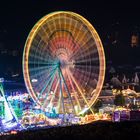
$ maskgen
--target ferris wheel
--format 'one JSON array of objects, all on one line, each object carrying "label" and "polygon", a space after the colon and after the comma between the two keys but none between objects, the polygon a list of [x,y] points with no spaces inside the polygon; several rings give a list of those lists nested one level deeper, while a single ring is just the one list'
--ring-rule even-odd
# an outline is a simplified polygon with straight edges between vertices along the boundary
[{"label": "ferris wheel", "polygon": [[35,25],[32,29],[27,39],[24,50],[23,59],[23,72],[25,84],[28,91],[35,102],[44,110],[49,112],[53,107],[59,113],[72,113],[79,114],[89,109],[92,111],[91,107],[95,102],[99,95],[104,81],[105,69],[105,59],[103,47],[100,39],[96,31],[92,25],[83,17],[78,14],[71,12],[62,11],[60,12],[54,12],[47,15],[40,19]]}]

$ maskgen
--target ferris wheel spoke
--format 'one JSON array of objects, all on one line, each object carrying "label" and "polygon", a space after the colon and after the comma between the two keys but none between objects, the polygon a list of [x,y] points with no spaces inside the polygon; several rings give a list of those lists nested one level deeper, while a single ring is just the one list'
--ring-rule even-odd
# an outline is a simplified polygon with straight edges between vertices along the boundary
[{"label": "ferris wheel spoke", "polygon": [[[36,83],[34,83],[34,88],[38,90],[37,91],[43,90],[42,89],[43,85],[46,81],[46,80],[50,81],[49,80],[51,77],[56,68],[53,68],[55,69],[51,69],[50,71],[45,70],[34,74],[32,74],[31,79],[35,79],[34,78],[38,80],[38,82]],[[48,73],[47,75],[45,74]]]},{"label": "ferris wheel spoke", "polygon": [[[86,79],[91,77],[91,78],[95,78],[98,79],[98,76],[99,76],[98,70],[99,71],[99,69],[96,70],[96,71],[94,71],[92,69],[90,70],[85,71],[80,69],[75,68],[74,70],[72,70],[72,73],[75,75],[75,77],[77,77],[79,80],[80,76],[82,76],[85,77],[86,80]],[[78,76],[79,74],[80,76]],[[84,80],[82,80],[84,82]],[[78,76],[78,77],[77,76]],[[85,82],[86,82],[86,81]]]},{"label": "ferris wheel spoke", "polygon": [[95,59],[97,58],[92,59],[94,58],[89,59],[91,58],[86,58],[88,59],[78,59],[74,61],[73,60],[73,65],[77,67],[79,66],[80,67],[95,67],[95,68],[99,66],[99,58]]},{"label": "ferris wheel spoke", "polygon": [[76,93],[77,93],[72,82],[71,78],[70,78],[68,70],[66,70],[68,77],[68,78],[70,82],[70,84],[74,93],[74,96],[77,102],[79,108],[81,111],[81,108],[80,101],[79,101],[77,96]]},{"label": "ferris wheel spoke", "polygon": [[71,96],[71,94],[70,93],[67,85],[62,72],[60,67],[59,70],[59,71],[63,81],[65,88],[66,91],[68,95],[71,102],[71,104],[73,108],[74,112],[76,112],[74,106]]},{"label": "ferris wheel spoke", "polygon": [[[80,53],[81,56],[81,54],[85,54],[85,52],[89,49],[89,45],[88,47],[83,47],[85,46],[81,47],[81,41],[82,43],[84,36],[89,32],[85,32],[81,38],[80,37],[80,41],[79,39],[75,45],[75,47],[71,50],[74,52],[70,57],[71,59],[75,57],[79,56],[79,52],[81,52],[82,49],[82,53]],[[77,44],[79,45],[76,45]]]},{"label": "ferris wheel spoke", "polygon": [[82,34],[82,35],[78,41],[78,44],[81,46],[84,41],[85,36],[90,32],[87,30]]},{"label": "ferris wheel spoke", "polygon": [[95,45],[96,43],[92,37],[91,34],[86,40],[86,42],[85,40],[81,47],[85,47],[86,46],[91,47]]},{"label": "ferris wheel spoke", "polygon": [[76,34],[76,29],[78,22],[75,22],[75,20],[73,21],[71,20],[73,19],[69,19],[73,22],[70,23],[73,23],[70,25],[74,25],[72,33],[75,34]]},{"label": "ferris wheel spoke", "polygon": [[[54,79],[55,74],[57,69],[57,66],[54,71],[52,71],[48,78],[49,78],[42,90],[41,89],[40,95],[42,95],[45,90],[46,89],[48,85],[52,78],[53,79]],[[53,80],[52,80],[52,81],[53,81]]]},{"label": "ferris wheel spoke", "polygon": [[[93,76],[93,75],[96,76],[96,73],[98,75],[99,67],[94,67],[95,66],[91,67],[89,69],[83,69],[83,67],[77,67],[77,65],[74,70],[73,69],[71,69],[73,71],[74,74],[76,72],[81,74],[84,73],[85,75],[90,75]],[[86,68],[88,68],[87,66]],[[85,68],[85,67],[84,67]],[[94,68],[94,69],[93,68]]]},{"label": "ferris wheel spoke", "polygon": [[87,82],[89,81],[90,77],[90,72],[86,73],[86,74],[80,71],[75,70],[74,73],[76,80],[77,78],[80,84],[81,82],[81,86],[84,87],[85,87]]},{"label": "ferris wheel spoke", "polygon": [[63,94],[62,89],[62,81],[60,72],[58,71],[60,83],[59,87],[60,85],[60,98],[62,106],[62,108],[65,115],[66,112],[65,107]]},{"label": "ferris wheel spoke", "polygon": [[29,72],[32,78],[39,78],[40,79],[43,74],[44,77],[44,74],[46,78],[46,75],[50,75],[45,73],[52,72],[50,71],[56,68],[50,69],[43,68],[38,70],[34,71],[31,71]]},{"label": "ferris wheel spoke", "polygon": [[[43,102],[43,107],[45,107],[48,99],[47,98],[50,93],[52,87],[56,74],[55,72],[57,71],[55,71],[50,83],[50,86],[49,84],[47,92],[45,96],[46,96],[45,99],[44,104]],[[56,70],[57,70],[57,69],[56,68]]]},{"label": "ferris wheel spoke", "polygon": [[[50,52],[50,50],[49,46],[45,47],[46,46],[39,46],[35,49],[35,53],[31,54],[31,57],[39,61],[48,62],[48,60],[53,63],[54,59],[54,58]],[[40,47],[40,51],[39,49]]]},{"label": "ferris wheel spoke", "polygon": [[92,72],[91,72],[94,67],[95,70],[97,66],[98,69],[98,66],[94,65],[92,65],[91,61],[87,62],[83,62],[77,63],[76,61],[75,65],[75,69],[77,72],[77,69],[79,73],[82,73],[79,75],[83,75],[84,73],[84,77],[85,77],[83,81],[84,82],[84,80],[88,78],[88,80],[86,81],[85,81],[86,83],[89,79],[91,75]]},{"label": "ferris wheel spoke", "polygon": [[57,89],[59,84],[59,79],[56,84],[56,86],[54,90],[54,92],[51,99],[50,100],[49,104],[52,104],[56,94]]},{"label": "ferris wheel spoke", "polygon": [[61,26],[60,15],[58,15],[58,29],[62,30],[61,29]]},{"label": "ferris wheel spoke", "polygon": [[[56,60],[55,59],[52,53],[51,52],[50,46],[49,45],[47,46],[42,47],[42,49],[40,51],[39,57],[38,55],[37,58],[38,59],[42,61],[48,62],[48,61],[52,63],[54,63],[52,62]],[[52,47],[52,46],[51,45],[51,47]]]},{"label": "ferris wheel spoke", "polygon": [[[44,63],[45,59],[41,56],[43,52],[42,49],[43,49],[41,44],[41,46],[40,47],[41,42],[44,42],[40,40],[39,43],[38,43],[36,48],[35,49],[35,54],[34,52],[31,56],[32,59],[33,57],[33,60],[38,62],[43,61]],[[33,48],[34,48],[34,47],[33,46]]]},{"label": "ferris wheel spoke", "polygon": [[89,57],[96,56],[94,55],[98,53],[98,50],[96,49],[91,50],[87,47],[83,48],[85,49],[80,48],[82,49],[77,52],[73,54],[72,53],[71,59],[79,59]]},{"label": "ferris wheel spoke", "polygon": [[[74,40],[73,33],[70,32],[69,41],[69,45],[71,43],[70,47],[71,45],[71,50],[74,52],[73,50],[74,50],[75,43]],[[67,20],[69,20],[68,24],[69,22],[68,31],[72,30],[71,29],[71,25],[73,25],[74,24],[74,29],[73,27],[74,30],[75,28],[76,25],[75,25],[71,19],[68,18]]]},{"label": "ferris wheel spoke", "polygon": [[91,65],[91,61],[83,62],[79,62],[75,61],[74,64],[74,68],[77,67],[75,68],[80,68],[84,69],[85,68],[90,68],[95,66],[93,65]]},{"label": "ferris wheel spoke", "polygon": [[38,33],[42,40],[45,36],[45,41],[47,39],[48,35],[42,25],[41,28],[40,28]]},{"label": "ferris wheel spoke", "polygon": [[37,47],[33,47],[30,52],[30,58],[34,59],[38,61],[48,62],[48,60],[52,62],[54,61],[54,57],[52,55],[50,51],[50,47],[48,46],[39,46]]},{"label": "ferris wheel spoke", "polygon": [[[89,52],[94,54],[95,53],[96,53],[96,51],[94,52],[93,50],[89,50],[90,46],[91,47],[95,48],[93,46],[95,45],[95,42],[91,43],[86,46],[86,45],[88,42],[87,40],[87,43],[83,44],[85,45],[80,46],[77,48],[76,49],[72,55],[71,58],[76,57],[80,55],[81,57],[81,54],[85,54],[84,55],[88,52],[89,54]],[[95,50],[97,49],[93,49]],[[90,39],[89,40],[90,42]],[[92,53],[92,51],[93,51],[93,52]],[[80,53],[80,54],[79,55],[79,53]]]},{"label": "ferris wheel spoke", "polygon": [[80,69],[75,68],[74,74],[75,73],[77,73],[81,76],[76,75],[79,77],[82,76],[86,76],[86,77],[90,75],[91,73],[92,72]]},{"label": "ferris wheel spoke", "polygon": [[83,26],[84,25],[80,25],[80,27],[76,27],[75,30],[76,35],[75,36],[75,40],[77,43],[78,38],[79,40],[79,35]]},{"label": "ferris wheel spoke", "polygon": [[[42,80],[42,76],[44,78],[48,78],[50,76],[49,73],[50,75],[52,71],[53,72],[56,68],[55,66],[54,68],[47,70],[49,69],[44,69],[36,71],[35,70],[35,74],[30,74],[32,75],[31,78],[35,79],[33,78],[41,79],[41,80],[40,84],[45,81]],[[40,81],[40,80],[39,79],[39,81]],[[37,82],[37,84],[38,84],[38,83]],[[47,76],[48,76],[48,77],[47,77]]]},{"label": "ferris wheel spoke", "polygon": [[56,45],[52,39],[50,42],[49,40],[49,46],[51,46],[50,50],[51,50],[52,53],[54,53],[56,49]]},{"label": "ferris wheel spoke", "polygon": [[55,20],[51,20],[53,21],[54,30],[58,29],[57,28]]},{"label": "ferris wheel spoke", "polygon": [[[41,55],[43,52],[42,50],[41,52],[42,49],[43,48],[38,45],[35,46],[34,45],[30,51],[30,56],[28,56],[32,59],[34,59],[38,61],[39,60],[40,61],[44,61],[44,57],[41,57]],[[39,43],[40,45],[40,42]],[[40,49],[40,50],[39,50],[39,49]]]},{"label": "ferris wheel spoke", "polygon": [[52,69],[56,67],[58,65],[54,66],[56,65],[52,66],[46,66],[34,67],[30,68],[29,72],[30,70],[30,72],[34,72],[46,70]]},{"label": "ferris wheel spoke", "polygon": [[77,88],[84,100],[91,112],[94,114],[93,111],[88,102],[81,89],[73,76],[69,70],[69,73],[71,78],[75,84]]},{"label": "ferris wheel spoke", "polygon": [[72,53],[73,52],[71,55],[69,59],[73,59],[77,52],[77,49],[79,53],[80,49],[79,51],[80,47],[81,46],[78,46],[75,42],[72,49]]},{"label": "ferris wheel spoke", "polygon": [[[58,110],[59,111],[62,104],[61,97],[61,92],[59,92],[59,97],[58,98],[56,107]],[[63,110],[63,105],[62,108]],[[64,113],[64,110],[63,111]]]},{"label": "ferris wheel spoke", "polygon": [[[39,67],[34,67],[30,69],[30,72],[38,73],[43,74],[47,75],[47,73],[52,72],[50,71],[54,70],[57,66],[58,65],[51,67],[46,66],[45,68],[45,66]],[[46,74],[45,74],[45,73],[46,73]]]},{"label": "ferris wheel spoke", "polygon": [[[89,57],[89,58],[94,56],[98,57],[96,55],[98,52],[98,50],[96,49],[91,50],[87,49],[86,50],[84,49],[80,51],[73,56],[74,59],[80,59]],[[84,54],[84,55],[83,56],[83,54]]]},{"label": "ferris wheel spoke", "polygon": [[86,68],[93,69],[93,68],[97,70],[98,68],[99,70],[99,66],[95,65],[91,65],[91,63],[84,63],[80,64],[76,63],[75,64],[74,66],[79,69],[81,69],[82,67],[82,69]]},{"label": "ferris wheel spoke", "polygon": [[52,63],[53,63],[54,60],[53,57],[51,57],[46,54],[46,56],[41,56],[37,55],[37,56],[34,54],[30,54],[30,57],[28,58],[32,59],[29,61],[33,60],[31,61],[35,61],[43,63],[48,63],[48,61]]},{"label": "ferris wheel spoke", "polygon": [[66,14],[63,18],[64,22],[64,29],[66,30],[67,21],[65,21],[69,18],[66,17]]},{"label": "ferris wheel spoke", "polygon": [[37,65],[41,66],[39,65],[46,66],[52,66],[57,65],[57,62],[52,62],[54,63],[49,62],[45,62],[37,61],[38,62],[29,60],[29,63],[27,64],[32,65]]},{"label": "ferris wheel spoke", "polygon": [[75,63],[82,63],[89,62],[93,62],[96,61],[94,62],[99,61],[99,58],[90,58],[92,59],[88,58],[87,59],[75,60],[74,64]]},{"label": "ferris wheel spoke", "polygon": [[52,53],[51,50],[51,46],[49,44],[45,47],[44,45],[44,49],[42,51],[42,55],[40,55],[44,57],[45,59],[46,57],[51,59],[49,60],[52,60],[52,63],[54,59],[52,58],[54,58]]},{"label": "ferris wheel spoke", "polygon": [[75,44],[74,41],[73,36],[70,34],[67,38],[68,45],[69,47],[69,51],[70,49],[72,53],[73,52]]},{"label": "ferris wheel spoke", "polygon": [[[55,60],[53,56],[49,56],[51,55],[47,53],[45,53],[45,49],[44,52],[41,53],[40,56],[37,57],[37,60],[42,61],[48,63],[48,62],[53,63]],[[35,57],[34,59],[36,59]],[[38,60],[38,58],[39,58],[39,59]]]},{"label": "ferris wheel spoke", "polygon": [[54,27],[52,27],[53,23],[54,22],[50,20],[49,22],[44,24],[43,29],[44,27],[45,31],[48,35],[50,38],[50,36],[54,31]]}]

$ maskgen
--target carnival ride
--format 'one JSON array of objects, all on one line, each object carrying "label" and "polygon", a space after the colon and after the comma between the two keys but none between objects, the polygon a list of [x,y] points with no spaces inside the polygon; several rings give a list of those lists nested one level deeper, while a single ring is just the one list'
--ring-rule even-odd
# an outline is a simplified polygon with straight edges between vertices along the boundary
[{"label": "carnival ride", "polygon": [[[3,86],[3,82],[0,80],[0,128],[1,132],[6,131],[18,129],[26,129],[34,127],[45,126],[72,124],[86,123],[90,122],[93,118],[97,118],[94,114],[91,107],[96,101],[99,95],[104,81],[105,71],[105,59],[103,47],[100,39],[96,31],[92,25],[83,17],[78,14],[71,12],[62,11],[60,12],[54,12],[47,15],[38,21],[32,29],[27,39],[24,50],[23,57],[23,72],[25,84],[27,89],[28,93],[16,94],[14,95],[10,94],[7,96],[4,92]],[[80,117],[80,115],[85,113],[88,110],[90,110],[92,114]]]},{"label": "carnival ride", "polygon": [[54,12],[47,15],[38,21],[32,29],[27,39],[24,50],[23,59],[23,73],[26,86],[27,89],[36,104],[39,105],[42,110],[46,112],[50,112],[53,108],[59,114],[72,113],[76,115],[83,113],[89,109],[92,112],[91,106],[94,104],[100,93],[103,84],[105,72],[105,59],[103,47],[100,39],[96,31],[92,25],[83,17],[78,14],[71,12],[62,11],[58,12]]},{"label": "carnival ride", "polygon": [[21,128],[21,124],[20,126],[17,115],[14,110],[14,109],[11,104],[7,99],[5,95],[4,88],[3,89],[3,84],[0,80],[0,131],[3,132],[1,131],[6,131],[10,130],[14,128],[15,129],[19,129]]}]

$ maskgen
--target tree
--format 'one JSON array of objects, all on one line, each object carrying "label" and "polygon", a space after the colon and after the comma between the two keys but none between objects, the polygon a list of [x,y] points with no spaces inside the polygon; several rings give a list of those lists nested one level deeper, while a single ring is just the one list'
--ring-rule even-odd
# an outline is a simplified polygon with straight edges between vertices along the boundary
[{"label": "tree", "polygon": [[116,95],[114,100],[114,104],[117,106],[124,106],[125,104],[125,99],[122,93],[121,93],[117,95]]}]

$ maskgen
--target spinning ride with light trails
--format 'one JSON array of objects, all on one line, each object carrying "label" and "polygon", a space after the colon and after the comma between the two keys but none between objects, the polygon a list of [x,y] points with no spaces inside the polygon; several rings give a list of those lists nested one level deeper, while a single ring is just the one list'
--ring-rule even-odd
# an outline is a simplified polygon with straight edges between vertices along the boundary
[{"label": "spinning ride with light trails", "polygon": [[83,113],[89,109],[93,112],[91,107],[95,102],[99,95],[104,81],[105,69],[105,59],[103,47],[100,39],[96,31],[92,25],[83,17],[78,14],[71,12],[62,11],[60,12],[54,12],[47,15],[38,21],[32,29],[27,39],[24,50],[23,59],[23,71],[25,83],[28,91],[36,104],[40,106],[40,108],[49,113],[53,108],[58,113],[73,113],[77,115]]}]

